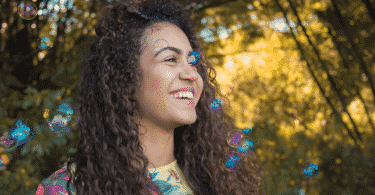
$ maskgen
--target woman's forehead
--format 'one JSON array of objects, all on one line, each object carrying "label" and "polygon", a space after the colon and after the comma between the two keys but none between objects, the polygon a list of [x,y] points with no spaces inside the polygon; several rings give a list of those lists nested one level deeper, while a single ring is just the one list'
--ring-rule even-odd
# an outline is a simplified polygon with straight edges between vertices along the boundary
[{"label": "woman's forehead", "polygon": [[154,29],[154,30],[147,29],[143,38],[143,45],[144,49],[148,48],[155,51],[162,48],[172,46],[177,44],[178,45],[182,44],[189,43],[189,42],[186,36],[183,32],[183,31],[173,24],[167,23],[160,23],[159,22],[158,27],[150,27]]}]

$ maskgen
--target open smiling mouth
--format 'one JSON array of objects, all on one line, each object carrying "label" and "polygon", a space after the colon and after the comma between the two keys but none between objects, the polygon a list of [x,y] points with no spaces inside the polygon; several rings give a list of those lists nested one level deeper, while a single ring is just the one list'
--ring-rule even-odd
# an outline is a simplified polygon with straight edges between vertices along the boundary
[{"label": "open smiling mouth", "polygon": [[178,100],[184,102],[188,102],[189,104],[187,105],[195,104],[194,97],[193,99],[185,97],[180,97],[182,98],[178,97],[175,97],[171,95],[170,96],[170,97],[176,100]]}]

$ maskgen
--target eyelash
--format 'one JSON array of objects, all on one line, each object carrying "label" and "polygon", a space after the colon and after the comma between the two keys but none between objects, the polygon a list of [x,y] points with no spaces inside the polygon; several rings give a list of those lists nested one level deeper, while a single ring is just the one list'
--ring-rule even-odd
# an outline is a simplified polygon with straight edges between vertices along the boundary
[{"label": "eyelash", "polygon": [[169,62],[171,62],[168,60],[174,60],[172,59],[177,60],[177,58],[175,57],[171,57],[173,58],[170,58],[164,61]]},{"label": "eyelash", "polygon": [[170,62],[168,61],[174,59],[176,60],[176,58],[174,57],[172,58],[170,58],[164,61]]}]

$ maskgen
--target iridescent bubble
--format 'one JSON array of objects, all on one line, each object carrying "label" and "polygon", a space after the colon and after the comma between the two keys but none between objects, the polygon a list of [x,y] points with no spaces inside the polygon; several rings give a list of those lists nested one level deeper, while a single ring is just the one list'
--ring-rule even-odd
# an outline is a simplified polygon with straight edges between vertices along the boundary
[{"label": "iridescent bubble", "polygon": [[226,157],[224,162],[224,166],[233,171],[239,164],[240,162],[240,156],[239,154],[235,152],[230,152],[232,153],[228,156],[230,157]]},{"label": "iridescent bubble", "polygon": [[24,144],[29,140],[33,138],[35,134],[36,133],[32,132],[32,128],[27,125],[20,120],[18,120],[15,125],[17,125],[13,128],[12,129],[12,133],[11,133],[9,138],[10,138],[16,141],[18,143],[15,145],[19,146]]},{"label": "iridescent bubble", "polygon": [[35,3],[29,0],[25,0],[20,2],[18,8],[18,12],[21,18],[22,18],[26,20],[30,20],[36,17],[37,13],[37,7]]},{"label": "iridescent bubble", "polygon": [[315,158],[310,160],[309,160],[304,163],[301,168],[301,170],[303,177],[308,178],[313,178],[317,176],[319,172],[319,159]]},{"label": "iridescent bubble", "polygon": [[217,98],[213,98],[208,102],[211,102],[209,108],[211,111],[218,111],[222,109],[222,100],[221,100]]},{"label": "iridescent bubble", "polygon": [[242,130],[243,134],[246,136],[250,136],[253,131],[252,126],[248,126]]},{"label": "iridescent bubble", "polygon": [[35,134],[32,130],[32,127],[31,127],[26,124],[21,120],[17,120],[17,121],[14,126],[11,130],[8,136],[8,133],[7,133],[3,136],[0,138],[1,145],[3,145],[4,146],[6,151],[8,151],[14,148],[22,145],[26,143],[33,138]]},{"label": "iridescent bubble", "polygon": [[238,148],[241,141],[244,136],[243,133],[237,130],[233,130],[228,133],[227,141],[228,145],[234,148]]},{"label": "iridescent bubble", "polygon": [[76,126],[77,122],[78,122],[79,118],[76,111],[68,104],[64,103],[52,109],[51,113],[47,113],[47,119],[46,121],[52,132],[59,133],[63,133],[69,131]]},{"label": "iridescent bubble", "polygon": [[44,37],[41,39],[36,40],[38,41],[38,47],[42,50],[49,50],[52,46],[52,42],[46,37]]},{"label": "iridescent bubble", "polygon": [[6,132],[4,136],[0,137],[0,144],[6,149],[10,148],[10,146],[14,146],[15,145],[14,143],[15,141],[10,139],[7,132]]},{"label": "iridescent bubble", "polygon": [[196,51],[192,51],[194,52],[190,53],[188,60],[188,63],[195,66],[196,65],[200,62],[201,56],[202,55],[198,52]]},{"label": "iridescent bubble", "polygon": [[246,136],[245,135],[241,141],[241,143],[237,149],[237,151],[239,154],[247,156],[250,152],[248,151],[253,151],[254,149],[254,144],[250,139],[250,137]]}]

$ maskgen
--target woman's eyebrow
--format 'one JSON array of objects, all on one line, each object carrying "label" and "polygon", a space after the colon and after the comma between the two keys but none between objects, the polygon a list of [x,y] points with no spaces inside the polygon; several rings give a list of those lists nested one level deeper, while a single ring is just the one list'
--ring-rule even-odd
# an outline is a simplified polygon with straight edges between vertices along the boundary
[{"label": "woman's eyebrow", "polygon": [[[166,47],[161,49],[155,54],[154,58],[155,57],[161,53],[162,52],[166,50],[170,50],[175,52],[180,55],[181,55],[182,51],[180,49],[173,47]],[[189,51],[189,54],[193,52],[194,51]]]}]

